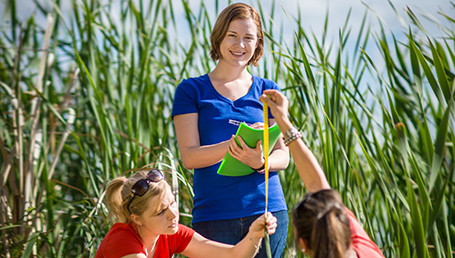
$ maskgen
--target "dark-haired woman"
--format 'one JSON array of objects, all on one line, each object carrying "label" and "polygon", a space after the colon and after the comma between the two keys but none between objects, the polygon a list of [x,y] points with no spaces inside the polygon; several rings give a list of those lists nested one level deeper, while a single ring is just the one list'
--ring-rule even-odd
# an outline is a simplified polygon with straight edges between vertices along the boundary
[{"label": "dark-haired woman", "polygon": [[292,222],[295,232],[296,241],[302,252],[313,258],[379,258],[383,256],[376,244],[372,242],[370,238],[354,216],[352,212],[345,207],[340,196],[336,191],[331,189],[326,177],[316,158],[302,140],[302,134],[294,128],[288,117],[288,99],[281,93],[274,90],[266,90],[261,98],[269,107],[285,137],[284,142],[289,148],[301,178],[309,192],[304,198],[294,209],[292,213]]},{"label": "dark-haired woman", "polygon": [[[179,224],[179,211],[173,194],[169,185],[164,179],[163,173],[156,169],[148,171],[138,171],[129,178],[119,177],[109,183],[106,192],[106,199],[109,209],[109,218],[116,222],[106,235],[98,249],[95,258],[153,258],[171,258],[173,254],[180,253],[188,257],[202,258],[227,257],[253,257],[258,250],[264,235],[265,220],[262,214],[249,228],[248,233],[243,240],[234,246],[215,242],[207,239],[186,226]],[[273,234],[276,227],[276,218],[268,212],[267,217],[267,233]]]},{"label": "dark-haired woman", "polygon": [[[183,80],[176,90],[172,113],[179,149],[184,166],[189,169],[194,169],[193,186],[194,191],[193,228],[202,235],[213,240],[234,245],[245,235],[249,226],[265,209],[265,194],[264,159],[262,153],[261,142],[257,142],[255,148],[248,147],[239,136],[241,148],[229,149],[230,144],[236,144],[233,138],[241,122],[257,125],[263,122],[263,105],[258,99],[265,89],[279,89],[276,83],[270,80],[251,75],[246,68],[251,64],[256,65],[263,54],[264,38],[260,16],[256,10],[248,4],[234,3],[223,10],[218,17],[211,34],[211,58],[218,63],[211,72],[202,76]],[[281,138],[274,147],[269,157],[269,193],[268,208],[278,220],[278,226],[276,232],[270,239],[272,255],[276,258],[280,258],[286,244],[288,221],[287,207],[277,171],[285,169],[289,162],[289,153]],[[233,177],[218,175],[217,171],[223,158],[228,151],[235,158],[253,169],[245,168],[252,173],[245,176]],[[257,257],[266,257],[265,248],[262,248]],[[273,119],[269,119],[269,124],[274,124]]]}]

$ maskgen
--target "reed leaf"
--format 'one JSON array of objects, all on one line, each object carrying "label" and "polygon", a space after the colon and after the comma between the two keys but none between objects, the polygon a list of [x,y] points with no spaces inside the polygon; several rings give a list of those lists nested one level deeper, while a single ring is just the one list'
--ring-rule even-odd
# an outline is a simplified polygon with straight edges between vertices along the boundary
[{"label": "reed leaf", "polygon": [[[34,0],[34,11],[27,17],[20,17],[17,0],[6,1],[4,13],[9,24],[0,28],[0,181],[2,194],[0,200],[0,254],[11,257],[92,257],[112,223],[107,218],[107,208],[104,202],[106,183],[118,175],[129,175],[137,168],[157,166],[164,170],[178,201],[182,224],[191,225],[193,171],[182,165],[170,115],[175,88],[185,78],[208,73],[216,64],[210,57],[210,34],[216,15],[230,1],[209,3],[205,1],[172,0],[101,2],[92,0],[72,1],[64,9],[62,1],[51,1],[49,6]],[[248,67],[250,73],[276,81],[290,101],[289,114],[294,125],[303,131],[305,142],[315,154],[334,189],[339,190],[347,207],[351,209],[367,232],[387,257],[452,257],[455,243],[454,210],[455,166],[453,162],[455,151],[453,92],[455,55],[452,10],[440,10],[444,24],[424,11],[422,15],[408,8],[403,18],[390,0],[387,6],[405,29],[401,32],[387,31],[388,26],[375,10],[363,2],[365,11],[355,24],[353,11],[346,11],[344,23],[332,25],[328,8],[321,20],[323,27],[321,31],[307,30],[308,21],[299,10],[294,17],[275,1],[265,4],[261,1],[249,1],[260,12],[265,33],[266,47],[259,67]],[[292,161],[287,169],[279,173],[289,211],[307,192]],[[295,246],[294,233],[290,226],[284,257],[304,257]],[[424,18],[435,24],[444,35],[436,37],[423,29]],[[54,17],[49,26],[40,17]],[[292,36],[284,35],[287,28],[294,28]],[[281,21],[280,12],[285,14],[286,21]],[[379,23],[379,27],[372,25],[373,18]]]}]

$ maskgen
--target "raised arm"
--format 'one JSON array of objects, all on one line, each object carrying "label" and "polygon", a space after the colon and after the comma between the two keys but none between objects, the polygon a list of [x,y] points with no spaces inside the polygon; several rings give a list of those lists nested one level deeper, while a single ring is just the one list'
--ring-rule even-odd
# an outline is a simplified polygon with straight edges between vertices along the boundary
[{"label": "raised arm", "polygon": [[[254,257],[258,250],[264,236],[264,231],[265,223],[264,214],[254,221],[252,225],[250,226],[248,234],[238,243],[234,246],[209,240],[205,238],[196,232],[187,247],[182,253],[184,255],[188,257],[203,258],[213,258],[211,257],[226,258],[234,257],[241,258],[249,258]],[[267,231],[269,235],[274,234],[277,226],[277,219],[269,212],[267,215]]]},{"label": "raised arm", "polygon": [[[288,148],[292,155],[300,176],[308,191],[311,192],[315,192],[324,189],[330,189],[330,186],[325,175],[316,158],[309,148],[305,144],[301,138],[299,138],[289,143]],[[288,130],[294,128],[288,117],[288,100],[281,92],[274,90],[264,90],[261,100],[268,105],[280,128],[280,129],[284,136]]]}]

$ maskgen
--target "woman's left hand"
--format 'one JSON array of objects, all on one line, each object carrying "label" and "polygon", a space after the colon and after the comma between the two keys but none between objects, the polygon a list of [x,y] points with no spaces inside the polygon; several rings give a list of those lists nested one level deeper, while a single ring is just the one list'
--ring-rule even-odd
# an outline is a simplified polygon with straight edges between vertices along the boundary
[{"label": "woman's left hand", "polygon": [[[271,235],[275,233],[277,226],[277,219],[272,213],[268,212],[267,214],[263,214],[254,221],[251,225],[249,229],[249,230],[255,237],[259,238],[263,238],[264,236],[264,227],[266,227],[268,236],[269,235]],[[266,223],[265,225],[265,221],[267,221]],[[266,215],[266,220],[265,218]]]},{"label": "woman's left hand", "polygon": [[252,168],[259,168],[263,166],[264,162],[263,153],[262,151],[261,140],[258,141],[255,148],[250,148],[243,140],[240,136],[237,136],[240,146],[237,143],[234,134],[230,140],[229,152],[231,156],[235,158],[244,164]]}]

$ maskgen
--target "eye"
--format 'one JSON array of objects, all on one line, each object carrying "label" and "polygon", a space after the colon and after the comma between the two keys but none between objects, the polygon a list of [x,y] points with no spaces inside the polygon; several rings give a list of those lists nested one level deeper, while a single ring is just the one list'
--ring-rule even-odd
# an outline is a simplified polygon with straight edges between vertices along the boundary
[{"label": "eye", "polygon": [[164,209],[157,214],[157,215],[161,215],[164,214],[164,213],[167,209],[168,208]]},{"label": "eye", "polygon": [[175,207],[177,203],[176,202],[174,199],[169,205],[168,207],[160,211],[157,215],[158,216],[164,214],[167,209],[168,211],[169,207],[173,206],[171,207]]}]

